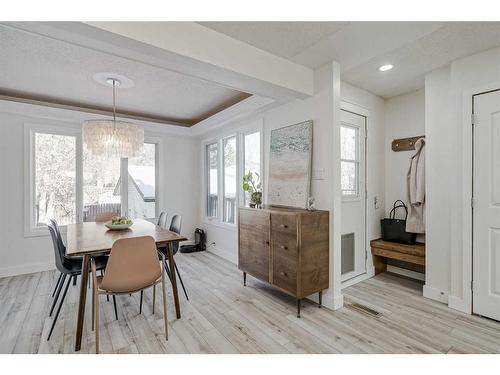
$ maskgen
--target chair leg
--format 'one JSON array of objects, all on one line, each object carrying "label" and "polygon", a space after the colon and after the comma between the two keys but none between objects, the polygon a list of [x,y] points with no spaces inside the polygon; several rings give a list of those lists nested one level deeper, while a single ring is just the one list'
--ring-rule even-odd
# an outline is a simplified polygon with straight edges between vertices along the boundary
[{"label": "chair leg", "polygon": [[92,327],[92,331],[94,331],[95,327],[95,297],[93,292],[92,295]]},{"label": "chair leg", "polygon": [[165,270],[170,281],[170,282],[172,281],[172,277],[170,271],[167,261],[166,260],[162,263],[164,263],[165,269]]},{"label": "chair leg", "polygon": [[[165,267],[163,267],[162,272],[162,279],[161,277],[162,289],[163,308],[164,320],[165,330],[166,340],[168,340],[168,328],[167,307],[166,300],[165,279]],[[164,256],[162,256],[163,260],[163,264],[165,265]]]},{"label": "chair leg", "polygon": [[153,305],[152,310],[153,316],[155,312],[155,308],[156,292],[156,285],[157,284],[153,285]]},{"label": "chair leg", "polygon": [[63,275],[64,274],[60,273],[57,281],[52,294],[52,296],[53,298],[55,294],[61,280]]},{"label": "chair leg", "polygon": [[62,288],[67,276],[67,274],[63,274],[63,276],[61,281],[59,284],[58,291],[57,289],[56,295],[54,299],[49,313],[49,317],[52,316],[53,311],[55,307],[60,294]]},{"label": "chair leg", "polygon": [[116,301],[116,296],[114,295],[112,296],[113,300],[115,315],[116,320],[118,320],[117,308]]},{"label": "chair leg", "polygon": [[180,274],[176,263],[174,261],[174,264],[175,270],[178,276],[183,290],[186,298],[189,302],[189,298],[182,279]]},{"label": "chair leg", "polygon": [[141,289],[140,296],[140,307],[139,314],[142,314],[142,308],[143,296],[143,292]]},{"label": "chair leg", "polygon": [[53,321],[52,324],[47,340],[48,341],[49,341],[51,336],[57,320],[63,304],[69,287],[72,277],[77,277],[75,276],[70,276],[66,284],[64,291]]},{"label": "chair leg", "polygon": [[[104,277],[104,272],[102,268],[100,271],[102,277]],[[106,299],[108,303],[109,301],[109,296],[110,295],[106,294]]]}]

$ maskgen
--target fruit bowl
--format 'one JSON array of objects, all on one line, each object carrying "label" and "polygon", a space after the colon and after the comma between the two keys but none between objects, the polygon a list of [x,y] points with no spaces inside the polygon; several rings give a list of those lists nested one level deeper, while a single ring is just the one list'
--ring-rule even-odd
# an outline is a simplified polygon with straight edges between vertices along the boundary
[{"label": "fruit bowl", "polygon": [[112,230],[124,230],[129,228],[133,225],[133,221],[127,218],[123,217],[114,217],[113,219],[103,224],[109,229]]}]

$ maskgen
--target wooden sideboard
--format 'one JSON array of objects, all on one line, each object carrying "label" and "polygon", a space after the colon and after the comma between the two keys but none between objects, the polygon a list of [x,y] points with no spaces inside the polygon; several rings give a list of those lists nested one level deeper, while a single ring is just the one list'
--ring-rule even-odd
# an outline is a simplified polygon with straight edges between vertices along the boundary
[{"label": "wooden sideboard", "polygon": [[265,206],[264,208],[253,208],[243,207],[239,208],[238,233],[239,237],[238,268],[243,271],[244,286],[246,284],[246,277],[247,273],[274,286],[297,299],[297,316],[300,317],[301,299],[314,293],[319,293],[319,304],[321,308],[321,292],[329,287],[329,212],[321,210],[310,211],[302,209],[274,207]]}]

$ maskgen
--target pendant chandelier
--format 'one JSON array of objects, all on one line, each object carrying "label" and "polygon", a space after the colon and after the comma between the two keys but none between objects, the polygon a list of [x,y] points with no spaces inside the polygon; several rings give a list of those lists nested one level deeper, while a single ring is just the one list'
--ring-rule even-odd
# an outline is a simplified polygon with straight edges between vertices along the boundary
[{"label": "pendant chandelier", "polygon": [[97,119],[84,121],[82,128],[82,134],[83,142],[94,156],[125,158],[135,157],[142,148],[144,143],[144,130],[142,126],[128,122],[116,120],[116,107],[115,103],[116,89],[121,83],[117,78],[108,78],[107,83],[113,86],[113,119]]}]

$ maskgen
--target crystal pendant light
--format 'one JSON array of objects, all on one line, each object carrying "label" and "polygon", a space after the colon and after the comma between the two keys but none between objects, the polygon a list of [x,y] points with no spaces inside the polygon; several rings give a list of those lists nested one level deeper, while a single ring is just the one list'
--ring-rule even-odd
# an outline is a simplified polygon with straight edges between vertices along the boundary
[{"label": "crystal pendant light", "polygon": [[82,130],[82,137],[84,143],[94,156],[108,157],[129,158],[136,156],[143,146],[144,142],[144,130],[142,126],[128,122],[116,120],[116,104],[115,106],[116,87],[120,85],[120,81],[114,78],[110,78],[106,81],[113,87],[113,120],[99,119],[83,121]]}]

